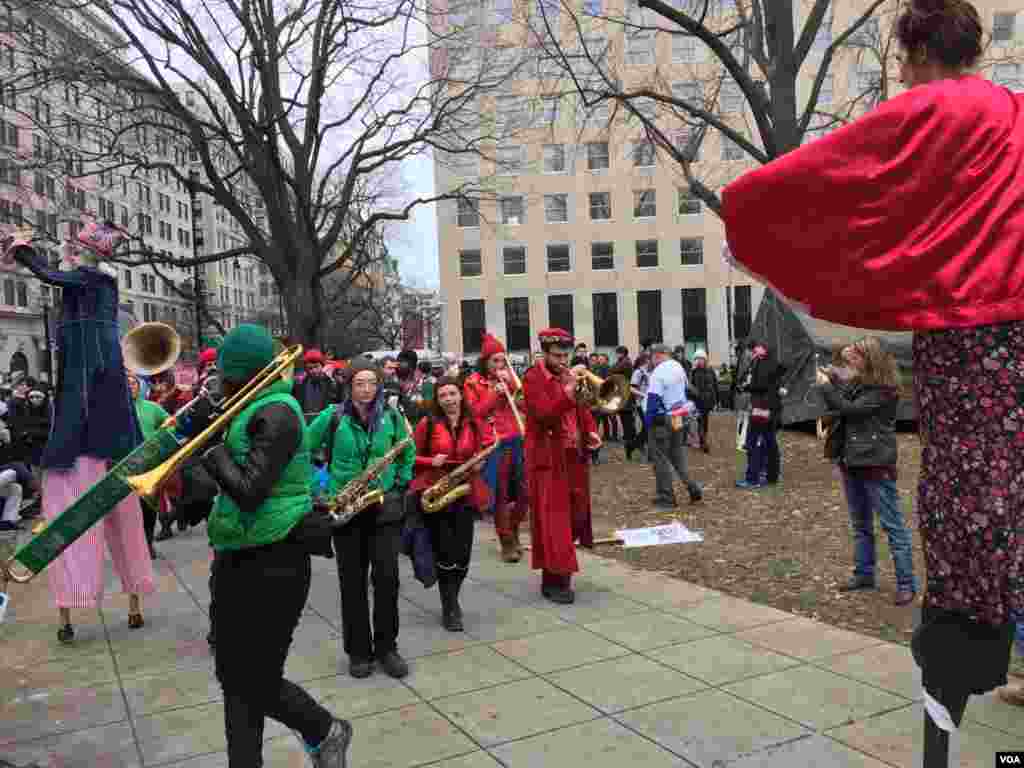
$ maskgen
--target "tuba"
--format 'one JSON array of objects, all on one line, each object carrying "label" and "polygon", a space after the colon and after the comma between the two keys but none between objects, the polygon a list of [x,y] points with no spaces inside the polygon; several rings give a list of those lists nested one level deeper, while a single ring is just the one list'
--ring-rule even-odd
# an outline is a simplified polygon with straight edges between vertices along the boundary
[{"label": "tuba", "polygon": [[180,336],[171,326],[158,322],[146,322],[135,327],[124,336],[121,343],[125,366],[134,373],[145,376],[151,376],[168,370],[174,366],[180,356],[182,346]]},{"label": "tuba", "polygon": [[589,370],[583,370],[577,376],[577,388],[576,392],[577,400],[583,405],[607,414],[615,413],[622,409],[627,402],[630,395],[629,382],[622,374],[612,374],[607,379],[603,379]]},{"label": "tuba", "polygon": [[431,513],[439,511],[472,492],[470,483],[463,481],[468,475],[498,447],[499,443],[496,433],[493,443],[445,475],[422,493],[421,504],[424,512]]}]

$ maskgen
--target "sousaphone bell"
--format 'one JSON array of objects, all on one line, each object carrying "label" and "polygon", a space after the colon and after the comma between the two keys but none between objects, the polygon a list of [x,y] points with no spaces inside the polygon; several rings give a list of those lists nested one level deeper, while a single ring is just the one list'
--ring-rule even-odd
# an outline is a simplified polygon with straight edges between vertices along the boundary
[{"label": "sousaphone bell", "polygon": [[135,327],[124,336],[121,343],[125,366],[134,373],[144,376],[156,375],[172,368],[180,357],[182,346],[180,336],[171,326],[160,322],[145,322]]}]

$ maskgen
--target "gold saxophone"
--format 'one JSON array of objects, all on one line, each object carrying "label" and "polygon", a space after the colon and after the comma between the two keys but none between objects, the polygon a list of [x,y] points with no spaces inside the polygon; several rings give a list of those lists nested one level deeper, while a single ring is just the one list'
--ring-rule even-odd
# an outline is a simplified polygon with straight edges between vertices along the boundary
[{"label": "gold saxophone", "polygon": [[471,486],[469,482],[462,482],[470,472],[474,470],[477,465],[488,457],[498,446],[499,442],[495,433],[493,443],[445,475],[422,493],[421,504],[424,512],[433,513],[443,509],[471,492]]},{"label": "gold saxophone", "polygon": [[329,504],[329,513],[336,528],[346,524],[356,515],[369,507],[382,502],[385,495],[384,491],[379,489],[368,491],[368,486],[379,477],[396,458],[401,453],[414,443],[414,438],[410,432],[409,436],[394,445],[386,454],[375,461],[362,473],[348,482],[334,497]]}]

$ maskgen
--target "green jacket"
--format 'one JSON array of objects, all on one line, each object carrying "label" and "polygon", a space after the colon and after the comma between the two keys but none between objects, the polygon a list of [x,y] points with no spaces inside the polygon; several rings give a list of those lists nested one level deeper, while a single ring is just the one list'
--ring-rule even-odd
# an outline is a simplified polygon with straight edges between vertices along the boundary
[{"label": "green jacket", "polygon": [[[409,434],[404,420],[399,412],[380,403],[371,412],[376,415],[376,428],[369,435],[354,416],[343,411],[351,405],[329,407],[319,414],[307,428],[307,446],[309,451],[316,451],[325,446],[331,420],[335,407],[343,409],[334,438],[327,494],[332,496]],[[387,492],[396,487],[404,488],[411,482],[416,453],[415,444],[410,444],[369,488]]]},{"label": "green jacket", "polygon": [[144,440],[148,440],[151,436],[157,432],[161,425],[170,415],[158,404],[152,401],[146,400],[141,397],[135,400],[135,406],[136,412]]},{"label": "green jacket", "polygon": [[270,386],[263,394],[248,406],[231,422],[225,440],[225,446],[235,462],[244,466],[249,450],[248,425],[255,413],[262,408],[274,403],[285,403],[294,411],[303,429],[303,436],[298,450],[286,466],[267,499],[251,514],[244,513],[230,496],[222,492],[217,495],[208,523],[210,542],[215,550],[236,550],[270,544],[284,539],[311,509],[312,500],[311,491],[312,467],[305,431],[305,419],[298,403],[290,392],[290,383],[282,381]]}]

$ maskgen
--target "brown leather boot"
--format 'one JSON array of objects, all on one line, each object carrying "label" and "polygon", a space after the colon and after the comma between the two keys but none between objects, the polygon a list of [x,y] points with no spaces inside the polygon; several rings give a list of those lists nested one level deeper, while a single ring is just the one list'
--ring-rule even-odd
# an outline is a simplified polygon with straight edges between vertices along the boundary
[{"label": "brown leather boot", "polygon": [[509,536],[500,536],[501,552],[501,557],[504,562],[509,563],[519,563],[521,555],[513,537]]}]

